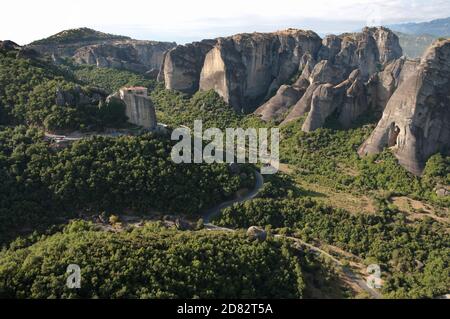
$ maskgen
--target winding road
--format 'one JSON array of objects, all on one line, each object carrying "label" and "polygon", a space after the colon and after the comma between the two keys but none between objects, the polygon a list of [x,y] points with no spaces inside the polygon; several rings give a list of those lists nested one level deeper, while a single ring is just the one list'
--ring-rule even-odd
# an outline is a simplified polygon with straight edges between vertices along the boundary
[{"label": "winding road", "polygon": [[205,226],[212,226],[217,227],[209,223],[211,219],[220,214],[221,210],[230,207],[234,204],[244,202],[254,198],[257,196],[264,183],[264,178],[259,172],[255,171],[255,179],[256,181],[254,189],[246,195],[240,198],[236,198],[222,203],[214,207],[209,209],[202,214]]},{"label": "winding road", "polygon": [[[343,274],[348,280],[359,287],[363,291],[367,292],[373,299],[379,299],[383,297],[378,291],[368,286],[366,281],[347,267],[343,267],[342,262],[327,252],[318,247],[305,242],[298,238],[281,235],[276,235],[273,237],[287,239],[292,241],[296,244],[297,248],[305,247],[312,251],[313,251],[328,258],[338,266],[342,268]],[[255,179],[256,181],[254,189],[249,193],[241,198],[237,198],[227,201],[207,210],[202,214],[206,229],[213,231],[227,231],[234,232],[235,229],[217,226],[211,223],[211,219],[219,215],[222,210],[231,206],[237,203],[241,203],[255,198],[258,194],[264,183],[264,177],[257,171],[255,171]]]}]

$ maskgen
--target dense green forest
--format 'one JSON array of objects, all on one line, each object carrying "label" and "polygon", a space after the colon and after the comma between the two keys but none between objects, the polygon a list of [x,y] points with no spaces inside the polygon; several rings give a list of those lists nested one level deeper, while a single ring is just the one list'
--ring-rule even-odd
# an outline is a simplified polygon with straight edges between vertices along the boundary
[{"label": "dense green forest", "polygon": [[149,79],[143,75],[124,70],[113,69],[109,68],[99,68],[93,65],[82,65],[76,64],[68,58],[62,62],[61,68],[65,70],[69,74],[71,74],[86,85],[90,85],[101,88],[109,94],[117,91],[121,88],[127,86],[143,86],[152,89],[156,86],[156,81]]},{"label": "dense green forest", "polygon": [[195,214],[234,195],[237,190],[244,187],[252,188],[252,175],[233,175],[226,164],[193,164],[177,165],[171,159],[170,154],[173,143],[168,137],[149,134],[134,137],[130,136],[115,138],[96,137],[79,141],[62,150],[54,150],[49,142],[42,141],[42,131],[19,126],[0,131],[0,173],[3,182],[0,186],[0,233],[2,238],[12,230],[23,229],[64,217],[73,216],[78,212],[97,213],[104,211],[115,213],[127,210],[143,213],[159,210],[164,213]]},{"label": "dense green forest", "polygon": [[108,105],[105,101],[106,94],[96,87],[83,85],[81,81],[72,73],[64,69],[56,67],[43,59],[29,59],[18,57],[16,51],[0,51],[0,125],[13,125],[22,124],[39,126],[51,131],[85,129],[100,129],[105,127],[126,125],[123,106],[119,105]]},{"label": "dense green forest", "polygon": [[[184,125],[191,127],[195,119],[203,119],[203,127],[273,127],[275,123],[266,123],[251,115],[236,113],[214,91],[198,92],[192,96],[165,89],[163,85],[142,75],[126,71],[75,64],[68,59],[55,66],[46,58],[30,59],[18,56],[16,51],[0,51],[0,221],[0,241],[5,247],[0,254],[0,297],[101,297],[156,298],[283,297],[296,298],[308,295],[311,282],[325,281],[327,269],[310,256],[310,281],[303,277],[307,256],[296,256],[289,245],[272,239],[259,244],[247,241],[241,232],[181,232],[153,224],[112,234],[84,221],[73,222],[61,229],[70,219],[103,214],[132,214],[157,218],[167,214],[196,218],[201,211],[233,197],[237,191],[254,186],[253,167],[241,166],[241,174],[232,173],[226,164],[175,165],[169,156],[173,143],[168,136],[150,133],[118,137],[93,137],[59,148],[44,139],[44,131],[100,131],[106,128],[127,128],[123,104],[105,103],[106,97],[124,86],[140,85],[148,87],[159,121],[173,127]],[[429,217],[412,221],[390,201],[391,197],[401,195],[432,204],[443,211],[450,206],[450,196],[437,196],[436,187],[450,185],[450,157],[445,154],[436,154],[429,159],[422,177],[413,176],[399,165],[394,155],[388,149],[379,155],[358,158],[357,149],[373,130],[375,121],[371,116],[349,129],[340,128],[331,117],[324,128],[309,133],[301,132],[302,119],[281,128],[280,162],[289,166],[289,173],[267,176],[257,199],[225,209],[214,222],[219,225],[242,229],[254,225],[260,225],[275,233],[292,235],[311,243],[331,244],[364,259],[367,264],[375,262],[383,266],[384,296],[394,298],[411,298],[433,297],[447,292],[450,285],[449,245],[450,239],[447,225]],[[376,212],[351,213],[345,210],[312,199],[316,195],[308,187],[318,185],[332,190],[342,195],[368,196],[377,203]],[[84,270],[85,283],[80,291],[65,289],[65,266],[77,262]],[[16,238],[20,234],[28,234],[39,231],[29,238]],[[324,291],[329,288],[327,281],[319,287]]]},{"label": "dense green forest", "polygon": [[[69,224],[62,232],[46,237],[39,238],[36,243],[30,245],[23,241],[15,241],[8,250],[0,252],[0,297],[17,298],[299,298],[303,296],[304,285],[302,273],[299,263],[291,248],[286,244],[279,241],[269,240],[262,243],[248,241],[245,235],[237,233],[199,231],[201,232],[182,232],[152,224],[127,232],[113,233],[95,230],[92,225],[82,221]],[[81,267],[82,281],[80,289],[68,289],[66,285],[66,269],[69,264],[77,264]],[[23,265],[18,270],[17,264]]]},{"label": "dense green forest", "polygon": [[231,208],[225,209],[215,222],[219,225],[234,228],[246,228],[252,225],[270,226],[275,232],[278,230],[298,237],[308,242],[316,240],[334,245],[363,258],[369,263],[376,262],[383,266],[386,280],[383,291],[387,297],[402,298],[416,298],[431,297],[446,293],[450,283],[450,236],[446,228],[441,224],[429,218],[424,220],[413,222],[408,222],[403,214],[386,208],[373,215],[366,214],[352,215],[343,210],[320,204],[310,199],[297,198],[293,199],[283,199],[263,198],[240,204],[236,204]]},{"label": "dense green forest", "polygon": [[436,185],[450,185],[450,157],[438,153],[431,157],[428,161],[422,176],[418,177],[410,173],[400,165],[389,149],[377,155],[360,158],[357,153],[358,148],[369,135],[374,128],[374,124],[362,124],[345,130],[334,125],[331,120],[327,127],[319,129],[313,132],[306,133],[300,130],[303,119],[281,128],[283,137],[280,146],[280,162],[291,164],[295,171],[296,177],[308,182],[324,185],[340,191],[360,193],[367,193],[371,191],[381,191],[393,194],[409,195],[413,198],[429,201],[441,206],[450,206],[450,197],[438,197],[435,192]]}]

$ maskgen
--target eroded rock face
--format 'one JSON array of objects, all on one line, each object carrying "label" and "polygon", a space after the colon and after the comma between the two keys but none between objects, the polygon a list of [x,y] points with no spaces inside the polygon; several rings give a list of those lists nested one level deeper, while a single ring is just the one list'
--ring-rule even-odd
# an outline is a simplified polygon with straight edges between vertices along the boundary
[{"label": "eroded rock face", "polygon": [[351,76],[348,81],[344,85],[345,93],[343,92],[342,102],[341,100],[342,105],[339,110],[339,115],[338,120],[341,125],[346,128],[350,127],[354,122],[357,119],[369,109],[369,105],[367,99],[367,90],[365,85],[363,81],[358,77],[352,78]]},{"label": "eroded rock face", "polygon": [[344,80],[346,75],[348,75],[346,71],[333,64],[330,60],[322,60],[316,64],[311,73],[308,79],[310,83],[315,83],[317,82],[322,83],[326,83],[337,84]]},{"label": "eroded rock face", "polygon": [[99,67],[108,67],[133,71],[143,73],[153,69],[159,69],[162,64],[164,53],[173,47],[174,43],[169,43],[149,41],[127,40],[122,40],[109,43],[96,44],[83,47],[76,50],[73,56],[76,62],[82,64],[88,64],[95,65]]},{"label": "eroded rock face", "polygon": [[[366,28],[360,33],[345,34],[338,36],[330,35],[323,39],[314,67],[307,77],[301,76],[302,80],[310,81],[310,85],[303,96],[295,105],[282,124],[298,119],[306,113],[310,112],[302,128],[305,131],[311,131],[320,127],[325,123],[326,118],[335,112],[339,115],[338,120],[345,127],[349,127],[354,120],[372,107],[383,109],[388,99],[398,85],[402,68],[404,63],[393,63],[400,57],[402,52],[398,43],[398,39],[390,30],[383,28]],[[382,71],[387,64],[390,68],[378,76],[378,72]]]},{"label": "eroded rock face", "polygon": [[289,110],[289,108],[295,104],[301,97],[305,91],[305,89],[300,87],[286,85],[282,85],[277,92],[276,95],[256,110],[254,114],[260,115],[262,119],[266,121],[271,120],[276,120]]},{"label": "eroded rock face", "polygon": [[311,108],[311,104],[314,92],[320,86],[320,82],[315,82],[310,85],[309,85],[304,94],[301,98],[294,106],[290,112],[282,123],[282,125],[286,124],[299,118],[303,116],[308,112],[309,112]]},{"label": "eroded rock face", "polygon": [[286,82],[299,71],[302,57],[306,54],[316,55],[321,45],[321,40],[318,35],[310,31],[290,29],[273,33],[263,33],[241,34],[226,38],[220,38],[212,50],[207,53],[200,78],[200,90],[207,90],[214,89],[228,103],[237,110],[250,110]]},{"label": "eroded rock face", "polygon": [[80,86],[76,85],[73,89],[65,90],[57,88],[55,94],[55,104],[58,106],[75,106],[98,105],[102,101],[104,101],[107,95],[107,93],[98,88],[94,88],[84,89]]},{"label": "eroded rock face", "polygon": [[302,60],[306,65],[308,61],[305,54],[315,57],[321,45],[321,39],[314,32],[290,29],[283,31],[268,33],[239,34],[234,36],[199,42],[177,47],[167,53],[159,75],[158,79],[165,82],[166,89],[173,89],[192,94],[199,89],[204,91],[213,89],[231,106],[237,110],[249,110],[278,90],[281,85],[285,83],[303,67]]},{"label": "eroded rock face", "polygon": [[172,89],[191,94],[195,93],[199,89],[200,75],[202,70],[206,55],[213,47],[217,40],[204,40],[202,41],[184,45],[180,45],[170,50],[165,54],[157,80],[165,82],[166,89]]},{"label": "eroded rock face", "polygon": [[67,57],[73,57],[77,63],[95,65],[101,67],[109,67],[123,69],[137,72],[144,73],[152,69],[159,69],[162,63],[164,53],[168,50],[176,46],[176,43],[164,42],[135,40],[125,38],[123,39],[97,40],[91,40],[58,44],[32,44],[25,47],[25,48],[34,50],[40,54],[52,56],[54,60]]},{"label": "eroded rock face", "polygon": [[373,110],[381,111],[382,112],[390,98],[400,84],[415,71],[419,64],[419,60],[408,60],[404,56],[385,65],[384,70],[372,76],[367,84],[368,90],[368,101],[371,105]]},{"label": "eroded rock face", "polygon": [[307,131],[311,131],[321,127],[324,123],[327,117],[332,114],[336,107],[337,102],[336,99],[338,95],[337,91],[333,85],[329,83],[324,84],[320,84],[314,92],[311,101],[311,107],[308,116],[305,121],[302,127],[302,130]]},{"label": "eroded rock face", "polygon": [[154,130],[157,126],[157,120],[156,115],[155,108],[152,102],[148,96],[147,88],[141,87],[124,87],[119,90],[119,92],[109,96],[107,100],[107,103],[118,100],[125,104],[125,113],[128,118],[128,122],[132,123],[136,125],[141,126],[147,129]]},{"label": "eroded rock face", "polygon": [[[361,79],[360,72],[357,68],[351,73],[347,79],[337,85],[331,83],[317,84],[313,88],[311,99],[303,105],[304,113],[309,112],[302,127],[303,131],[307,132],[315,130],[323,126],[327,118],[332,114],[336,112],[338,116],[338,120],[343,127],[348,127],[361,115],[368,110],[367,95],[364,83]],[[310,103],[309,108],[307,103]]]},{"label": "eroded rock face", "polygon": [[427,50],[416,69],[406,70],[397,89],[389,100],[382,117],[374,131],[359,149],[360,156],[378,153],[388,146],[392,148],[401,165],[414,174],[420,174],[423,170],[426,161],[433,153],[445,151],[450,145],[450,40],[438,41]]},{"label": "eroded rock face", "polygon": [[372,34],[376,42],[378,50],[380,63],[384,64],[396,59],[403,55],[402,49],[399,42],[398,36],[387,28],[380,27],[378,28],[367,28]]}]

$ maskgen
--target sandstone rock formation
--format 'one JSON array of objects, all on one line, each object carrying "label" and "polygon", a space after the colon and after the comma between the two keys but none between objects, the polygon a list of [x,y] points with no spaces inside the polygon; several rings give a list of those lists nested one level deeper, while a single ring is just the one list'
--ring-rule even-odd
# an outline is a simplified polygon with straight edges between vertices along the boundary
[{"label": "sandstone rock formation", "polygon": [[390,98],[399,85],[417,68],[419,61],[406,59],[404,56],[385,65],[384,70],[373,75],[367,84],[368,92],[368,102],[370,103],[373,110],[383,111]]},{"label": "sandstone rock formation", "polygon": [[200,79],[200,90],[207,90],[214,89],[228,103],[235,109],[247,111],[251,110],[289,79],[299,71],[301,59],[305,53],[315,56],[320,47],[321,40],[315,32],[289,29],[273,33],[262,33],[240,34],[227,38],[220,38],[215,46],[206,56]]},{"label": "sandstone rock formation", "polygon": [[[331,35],[324,38],[320,49],[315,60],[317,61],[307,77],[303,72],[299,79],[310,83],[304,94],[293,107],[283,122],[284,125],[308,113],[307,117],[301,130],[308,131],[315,130],[323,125],[327,117],[334,113],[338,114],[338,120],[344,127],[348,127],[360,116],[371,108],[383,109],[388,99],[395,89],[399,81],[401,66],[394,63],[400,57],[402,52],[396,36],[386,28],[366,28],[360,33],[344,34],[340,36]],[[379,77],[378,73],[386,67],[390,66]]]},{"label": "sandstone rock formation", "polygon": [[174,89],[185,93],[192,94],[199,90],[200,75],[207,52],[211,50],[216,42],[215,40],[205,40],[184,45],[180,45],[168,51],[164,56],[160,71],[157,80],[165,82],[166,89]]},{"label": "sandstone rock formation", "polygon": [[[353,99],[342,98],[345,108],[353,110],[351,114],[361,114],[351,102],[357,101],[362,108],[367,108],[363,103],[367,92],[366,83],[387,64],[401,57],[402,51],[395,34],[383,27],[377,28],[365,28],[362,32],[328,36],[322,40],[318,35],[311,31],[289,29],[271,33],[260,33],[242,34],[179,46],[167,52],[158,79],[164,81],[167,89],[173,89],[191,94],[198,90],[215,90],[234,110],[248,112],[261,105],[255,112],[265,120],[278,120],[292,107],[292,110],[285,122],[295,119],[309,111],[314,91],[309,87],[316,88],[321,84],[329,84],[336,86],[347,80],[354,70],[359,70],[358,80],[348,92]],[[348,126],[352,118],[343,116],[342,121]],[[335,109],[344,106],[333,103]],[[330,112],[320,112],[316,106],[315,110],[324,115]],[[372,88],[372,93],[376,94],[376,88]],[[296,82],[291,80],[297,74]],[[323,93],[329,92],[321,87]],[[342,85],[339,94],[344,90]],[[289,81],[294,84],[287,85]]]},{"label": "sandstone rock formation", "polygon": [[337,107],[339,114],[338,120],[340,124],[344,127],[350,127],[354,122],[358,118],[369,110],[369,105],[367,95],[367,90],[365,84],[358,76],[360,70],[355,70],[350,76],[348,80],[343,82],[340,87],[339,85],[337,88],[341,88],[343,96],[342,97],[341,105]]},{"label": "sandstone rock formation", "polygon": [[411,69],[405,71],[399,81],[401,82],[391,97],[375,130],[359,149],[359,154],[363,155],[379,153],[386,147],[391,147],[400,164],[414,174],[420,174],[424,167],[426,160],[433,154],[437,152],[444,152],[450,145],[450,39],[437,42],[428,49],[415,70]]},{"label": "sandstone rock formation", "polygon": [[165,61],[160,73],[159,79],[165,81],[166,88],[179,90],[188,93],[194,93],[198,88],[202,90],[215,90],[228,103],[237,110],[250,110],[259,104],[265,98],[277,91],[279,87],[299,71],[302,59],[306,53],[315,56],[321,45],[321,38],[313,32],[290,29],[272,33],[263,33],[241,34],[229,37],[177,47],[166,54]]},{"label": "sandstone rock formation", "polygon": [[266,121],[271,120],[276,120],[284,115],[289,109],[293,105],[299,100],[304,93],[305,89],[301,87],[285,85],[282,85],[278,90],[275,96],[273,97],[255,111],[255,114],[260,115],[262,119]]},{"label": "sandstone rock formation", "polygon": [[76,63],[83,64],[88,64],[95,65],[99,67],[106,67],[129,70],[136,72],[144,73],[155,69],[159,69],[162,64],[164,53],[173,47],[173,43],[158,42],[152,41],[124,40],[114,42],[91,45],[82,47],[76,50],[73,56]]},{"label": "sandstone rock formation", "polygon": [[82,28],[63,31],[46,39],[40,40],[27,45],[25,48],[34,50],[40,54],[51,56],[55,60],[66,57],[73,57],[77,63],[91,64],[103,67],[110,67],[124,69],[132,71],[144,73],[153,69],[159,69],[166,51],[176,46],[177,43],[150,41],[133,40],[127,37],[107,34],[86,28]]},{"label": "sandstone rock formation", "polygon": [[304,94],[301,98],[293,107],[285,119],[282,124],[286,124],[299,118],[309,112],[311,107],[311,103],[315,90],[320,86],[320,82],[314,82],[309,85]]},{"label": "sandstone rock formation", "polygon": [[311,85],[312,88],[300,103],[299,108],[303,110],[303,114],[309,112],[302,127],[302,131],[312,131],[323,126],[327,118],[332,114],[336,112],[338,120],[343,127],[348,127],[361,115],[368,110],[366,89],[360,75],[360,71],[357,69],[350,74],[348,78],[337,85],[330,83],[321,84],[314,82],[315,85]]},{"label": "sandstone rock formation", "polygon": [[152,130],[156,129],[157,125],[157,121],[156,114],[154,106],[152,102],[148,96],[147,88],[141,87],[127,87],[119,90],[119,92],[109,96],[106,103],[110,103],[113,99],[121,101],[125,104],[125,112],[129,122],[142,127]]}]

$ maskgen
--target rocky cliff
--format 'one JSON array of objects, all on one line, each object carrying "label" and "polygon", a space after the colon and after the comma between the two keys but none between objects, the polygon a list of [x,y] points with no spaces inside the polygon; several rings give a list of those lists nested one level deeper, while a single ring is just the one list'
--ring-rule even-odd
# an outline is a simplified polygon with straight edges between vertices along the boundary
[{"label": "rocky cliff", "polygon": [[85,46],[76,50],[73,56],[76,62],[82,64],[92,64],[101,67],[108,67],[128,70],[142,73],[154,70],[159,70],[162,64],[164,55],[166,51],[174,47],[174,43],[170,43],[150,41],[125,40]]},{"label": "rocky cliff", "polygon": [[26,47],[34,50],[44,55],[50,55],[56,60],[60,58],[69,57],[73,57],[77,63],[89,64],[96,65],[100,67],[109,67],[123,69],[143,73],[159,69],[162,63],[165,52],[177,45],[175,43],[165,42],[133,40],[127,37],[111,35],[85,28],[66,30],[48,38],[31,43]]},{"label": "rocky cliff", "polygon": [[123,104],[125,108],[125,114],[128,118],[128,122],[150,130],[156,129],[157,125],[157,120],[155,108],[148,95],[148,89],[144,87],[124,87],[117,92],[107,97],[106,103],[116,103]]},{"label": "rocky cliff", "polygon": [[[366,94],[365,83],[369,81],[373,75],[382,70],[383,66],[402,56],[402,51],[396,35],[386,28],[365,28],[363,32],[343,34],[339,36],[331,35],[322,40],[318,35],[311,31],[291,29],[270,33],[256,33],[241,34],[179,46],[167,52],[158,79],[165,82],[166,89],[173,89],[191,94],[199,90],[214,90],[232,107],[238,111],[249,112],[260,106],[255,112],[265,120],[281,120],[292,106],[297,104],[303,109],[294,108],[287,118],[288,122],[309,111],[311,105],[305,105],[306,101],[311,102],[313,92],[309,86],[317,87],[317,83],[336,86],[341,84],[340,89],[334,90],[340,95],[351,87],[344,88],[344,84],[350,84],[348,77],[354,70],[358,70],[358,80],[347,93],[362,95]],[[340,98],[349,107],[349,98]],[[362,103],[363,98],[359,96],[355,100]],[[353,113],[358,115],[365,110],[358,110]],[[302,96],[307,93],[307,98],[302,100]],[[342,106],[334,103],[334,108]]]},{"label": "rocky cliff", "polygon": [[166,89],[174,89],[185,93],[192,94],[199,90],[200,75],[204,62],[206,54],[212,49],[216,42],[215,40],[204,40],[202,41],[184,45],[180,45],[170,50],[165,54],[161,68],[157,80],[165,82]]},{"label": "rocky cliff", "polygon": [[[184,46],[179,46],[167,53],[164,65],[158,78],[165,81],[166,88],[180,90],[192,94],[196,89],[205,90],[214,89],[228,103],[237,110],[251,110],[299,71],[300,63],[304,54],[316,55],[321,45],[321,38],[313,32],[289,29],[283,31],[268,33],[239,34],[231,37],[221,38],[206,42],[196,43]],[[195,54],[198,50],[202,54]]]},{"label": "rocky cliff", "polygon": [[314,32],[290,29],[273,33],[238,34],[232,37],[219,39],[213,50],[207,54],[200,78],[200,90],[215,89],[234,109],[248,111],[258,105],[269,95],[285,83],[294,75],[299,72],[300,63],[303,56],[307,54],[315,56],[320,48],[321,39]]},{"label": "rocky cliff", "polygon": [[405,72],[397,88],[391,97],[375,130],[359,149],[359,154],[363,156],[380,152],[387,147],[391,147],[401,165],[414,174],[420,174],[424,167],[426,160],[433,154],[437,152],[444,152],[450,148],[450,39],[437,42],[427,50],[417,67]]},{"label": "rocky cliff", "polygon": [[[366,28],[360,33],[344,34],[339,36],[331,35],[324,38],[320,49],[315,60],[311,60],[309,69],[302,73],[297,82],[305,82],[309,84],[303,96],[295,103],[291,105],[292,109],[283,122],[285,124],[308,114],[302,128],[305,131],[311,131],[322,126],[328,116],[334,113],[338,115],[338,120],[344,127],[348,127],[360,116],[372,108],[376,111],[382,111],[388,99],[393,92],[397,84],[392,77],[398,78],[401,68],[395,69],[395,61],[401,57],[402,51],[396,35],[386,28]],[[390,74],[396,71],[399,73],[394,75]],[[257,110],[258,114],[262,110]]]}]

